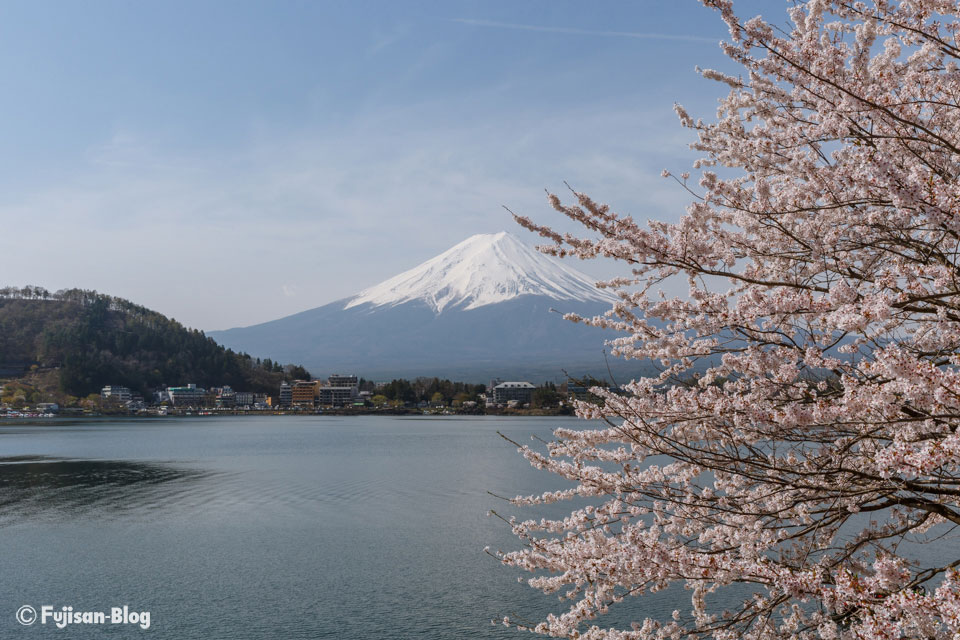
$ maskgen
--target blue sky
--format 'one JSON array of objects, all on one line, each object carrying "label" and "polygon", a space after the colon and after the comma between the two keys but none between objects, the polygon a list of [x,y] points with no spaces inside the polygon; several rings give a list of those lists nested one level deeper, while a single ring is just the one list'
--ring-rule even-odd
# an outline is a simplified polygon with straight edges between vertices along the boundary
[{"label": "blue sky", "polygon": [[[0,284],[91,288],[137,301],[199,329],[219,329],[265,321],[342,298],[417,264],[475,233],[511,230],[533,245],[536,239],[515,226],[501,205],[568,229],[545,204],[544,189],[562,190],[564,181],[637,218],[677,218],[687,201],[682,189],[658,176],[663,168],[686,171],[694,157],[671,109],[679,101],[695,115],[711,118],[724,87],[699,78],[694,67],[730,68],[716,45],[727,33],[718,16],[693,1],[541,2],[137,2],[100,0],[96,2],[8,2],[0,6],[0,222]],[[612,274],[610,265],[572,265],[598,277]],[[765,9],[784,13],[781,3],[767,3]]]}]

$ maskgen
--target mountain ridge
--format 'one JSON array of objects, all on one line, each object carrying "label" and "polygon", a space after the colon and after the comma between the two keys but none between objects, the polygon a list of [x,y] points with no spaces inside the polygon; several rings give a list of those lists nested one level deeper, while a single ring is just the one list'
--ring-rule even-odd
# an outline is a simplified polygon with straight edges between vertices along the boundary
[{"label": "mountain ridge", "polygon": [[563,320],[563,312],[595,317],[610,309],[615,296],[596,288],[590,277],[530,248],[510,234],[477,234],[423,263],[356,294],[325,305],[257,325],[207,333],[223,345],[257,355],[268,352],[273,357],[300,362],[316,374],[352,372],[374,379],[420,375],[450,377],[467,381],[488,381],[491,377],[547,379],[562,379],[566,374],[607,378],[609,369],[627,378],[649,368],[647,364],[604,357],[604,341],[618,334]]},{"label": "mountain ridge", "polygon": [[0,287],[0,373],[5,378],[20,378],[31,368],[43,370],[51,374],[50,389],[63,395],[82,396],[99,392],[104,385],[123,385],[143,393],[163,386],[196,383],[202,386],[230,385],[239,390],[273,393],[283,380],[309,373],[296,365],[286,371],[271,361],[256,361],[250,356],[224,348],[198,330],[185,327],[173,319],[129,301],[93,291],[70,289],[52,293],[40,287]]}]

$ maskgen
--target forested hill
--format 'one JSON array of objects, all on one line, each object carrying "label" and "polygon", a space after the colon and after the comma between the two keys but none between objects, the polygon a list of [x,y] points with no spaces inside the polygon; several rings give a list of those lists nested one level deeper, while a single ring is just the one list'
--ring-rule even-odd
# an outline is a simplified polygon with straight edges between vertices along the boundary
[{"label": "forested hill", "polygon": [[198,330],[189,329],[174,320],[126,300],[90,291],[74,289],[51,293],[40,287],[0,288],[0,377],[13,377],[32,368],[55,371],[61,393],[82,396],[98,392],[105,384],[124,385],[144,393],[155,388],[193,383],[205,387],[229,385],[238,390],[276,393],[282,379],[307,378],[310,374],[299,367],[283,367],[268,360],[260,361],[224,348]]}]

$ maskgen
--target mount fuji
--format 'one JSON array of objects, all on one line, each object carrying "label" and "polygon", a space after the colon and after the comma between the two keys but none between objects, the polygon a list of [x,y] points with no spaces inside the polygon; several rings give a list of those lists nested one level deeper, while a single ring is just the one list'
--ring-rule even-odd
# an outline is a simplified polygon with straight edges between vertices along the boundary
[{"label": "mount fuji", "polygon": [[[608,310],[617,297],[596,287],[589,277],[528,247],[510,233],[478,234],[412,269],[349,297],[300,313],[254,326],[209,332],[210,337],[232,349],[285,362],[303,363],[317,377],[336,372],[357,374],[372,380],[425,375],[468,381],[485,381],[493,377],[539,381],[561,379],[563,375],[608,377],[603,342],[614,334],[564,320],[560,314],[570,312],[593,316]],[[622,374],[627,363],[611,358],[609,363]]]}]

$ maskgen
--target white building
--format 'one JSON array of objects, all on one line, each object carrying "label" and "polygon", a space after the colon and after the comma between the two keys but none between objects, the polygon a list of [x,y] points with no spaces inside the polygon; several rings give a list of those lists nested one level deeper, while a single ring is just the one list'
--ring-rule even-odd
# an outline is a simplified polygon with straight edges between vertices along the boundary
[{"label": "white building", "polygon": [[359,381],[357,376],[352,374],[333,374],[327,379],[327,384],[319,387],[317,391],[317,403],[322,406],[343,406],[351,404],[359,397]]},{"label": "white building", "polygon": [[317,391],[317,403],[322,406],[342,406],[352,404],[358,396],[358,391],[356,386],[320,386]]},{"label": "white building", "polygon": [[292,386],[285,381],[281,383],[279,393],[279,406],[286,407],[292,405]]},{"label": "white building", "polygon": [[189,384],[185,387],[169,387],[167,390],[171,403],[175,406],[182,406],[199,407],[204,405],[206,396],[206,392],[203,388],[199,388],[194,384]]},{"label": "white building", "polygon": [[104,400],[108,400],[123,403],[130,402],[132,395],[130,389],[123,386],[109,385],[102,388],[101,393],[101,398]]}]

